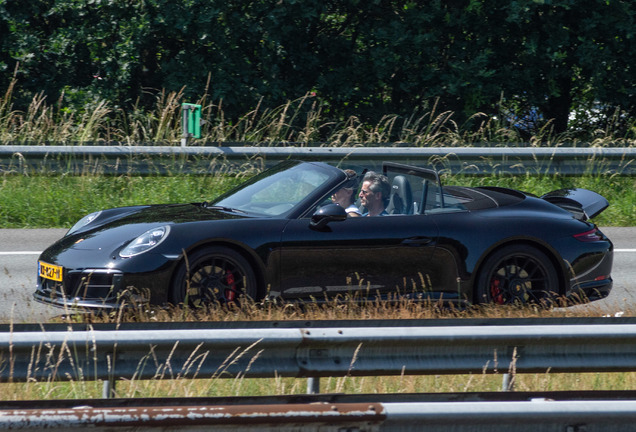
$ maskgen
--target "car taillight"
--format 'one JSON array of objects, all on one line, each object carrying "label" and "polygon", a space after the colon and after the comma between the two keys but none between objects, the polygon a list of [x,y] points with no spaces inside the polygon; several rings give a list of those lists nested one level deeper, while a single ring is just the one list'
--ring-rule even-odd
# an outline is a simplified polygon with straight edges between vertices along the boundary
[{"label": "car taillight", "polygon": [[574,235],[575,238],[580,241],[585,242],[590,242],[599,241],[603,240],[603,236],[599,231],[597,228],[592,229],[592,230],[581,233]]}]

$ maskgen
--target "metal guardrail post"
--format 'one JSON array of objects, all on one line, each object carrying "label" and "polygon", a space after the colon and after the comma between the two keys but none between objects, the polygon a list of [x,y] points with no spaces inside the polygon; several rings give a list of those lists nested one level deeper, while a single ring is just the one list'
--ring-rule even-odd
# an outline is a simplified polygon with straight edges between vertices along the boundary
[{"label": "metal guardrail post", "polygon": [[190,105],[183,104],[182,109],[182,130],[181,147],[187,147],[189,138],[190,138],[190,134],[188,130],[188,122],[189,112],[191,108]]},{"label": "metal guardrail post", "polygon": [[512,377],[510,373],[505,373],[504,375],[503,373],[502,384],[502,391],[507,392],[514,391],[514,377],[513,375]]},{"label": "metal guardrail post", "polygon": [[307,380],[307,394],[319,394],[320,392],[320,378],[318,377],[309,377]]},{"label": "metal guardrail post", "polygon": [[106,399],[113,398],[115,395],[115,391],[116,381],[114,380],[108,379],[110,380],[104,380],[103,385],[102,394],[102,398]]}]

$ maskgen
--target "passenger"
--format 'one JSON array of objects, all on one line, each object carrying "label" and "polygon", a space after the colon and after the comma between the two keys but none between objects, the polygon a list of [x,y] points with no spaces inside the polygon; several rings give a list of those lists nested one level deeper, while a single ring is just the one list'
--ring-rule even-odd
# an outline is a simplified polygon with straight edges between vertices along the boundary
[{"label": "passenger", "polygon": [[361,205],[367,208],[367,212],[362,216],[381,216],[388,215],[385,209],[390,197],[391,186],[386,176],[370,171],[366,173],[363,179],[362,187],[359,196]]},{"label": "passenger", "polygon": [[331,197],[332,202],[341,206],[344,207],[349,217],[356,217],[361,216],[361,213],[357,206],[354,205],[354,198],[358,185],[358,181],[356,172],[350,169],[344,170],[349,179],[342,188],[335,192]]}]

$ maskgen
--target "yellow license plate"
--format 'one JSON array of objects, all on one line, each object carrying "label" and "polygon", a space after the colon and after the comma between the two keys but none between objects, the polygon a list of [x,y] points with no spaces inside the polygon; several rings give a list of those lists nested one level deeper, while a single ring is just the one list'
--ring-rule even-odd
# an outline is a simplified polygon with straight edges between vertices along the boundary
[{"label": "yellow license plate", "polygon": [[63,267],[46,263],[39,260],[39,275],[44,278],[53,280],[61,282],[63,278]]}]

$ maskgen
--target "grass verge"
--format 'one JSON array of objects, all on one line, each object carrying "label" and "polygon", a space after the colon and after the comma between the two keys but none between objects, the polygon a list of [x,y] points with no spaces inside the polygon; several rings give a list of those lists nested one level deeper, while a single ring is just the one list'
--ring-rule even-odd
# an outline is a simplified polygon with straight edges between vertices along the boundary
[{"label": "grass verge", "polygon": [[[168,176],[102,176],[89,174],[80,176],[64,175],[58,176],[36,175],[5,175],[0,178],[0,228],[68,228],[86,214],[102,209],[131,205],[198,202],[210,200],[244,180],[245,175],[228,175],[222,172],[217,174]],[[492,176],[488,177],[450,176],[444,180],[445,184],[477,186],[496,186],[509,187],[540,195],[559,188],[580,187],[598,192],[610,201],[610,207],[594,221],[601,226],[636,226],[636,179],[622,176],[608,176],[588,175],[579,177],[553,176],[529,176]]]},{"label": "grass verge", "polygon": [[[204,379],[154,380],[142,380],[120,381],[116,387],[116,398],[143,398],[242,396],[261,396],[303,394],[307,393],[306,378],[269,378]],[[405,375],[382,377],[337,377],[321,378],[320,385],[320,393],[373,394],[398,393],[495,392],[502,390],[503,373],[497,374],[444,375],[418,376]],[[546,371],[545,373],[527,374],[516,374],[515,379],[515,390],[531,392],[554,391],[609,391],[632,390],[636,385],[636,373],[563,373],[557,374]],[[74,381],[70,382],[20,383],[0,384],[0,400],[96,399],[101,397],[103,382]]]},{"label": "grass verge", "polygon": [[224,192],[241,181],[240,177],[223,175],[196,176],[144,177],[129,176],[109,177],[88,175],[80,176],[50,176],[36,175],[30,176],[13,175],[1,177],[0,183],[0,228],[42,228],[69,227],[86,214],[101,209],[133,205],[198,202],[208,200]]}]

